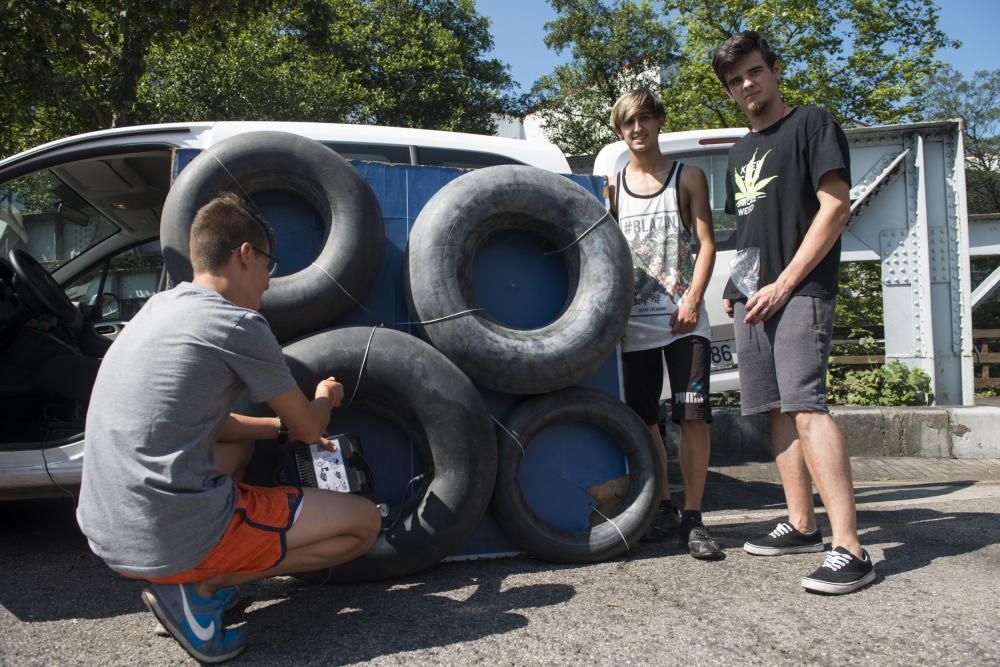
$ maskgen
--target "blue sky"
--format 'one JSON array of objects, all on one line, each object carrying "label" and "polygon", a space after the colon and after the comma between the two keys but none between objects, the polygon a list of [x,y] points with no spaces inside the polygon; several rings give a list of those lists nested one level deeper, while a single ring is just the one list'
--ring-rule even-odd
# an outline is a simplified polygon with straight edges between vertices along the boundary
[{"label": "blue sky", "polygon": [[[491,18],[495,47],[492,55],[510,66],[513,77],[521,86],[523,92],[527,92],[538,77],[549,72],[559,63],[568,61],[569,53],[558,54],[547,49],[543,42],[545,33],[544,24],[556,16],[550,5],[542,0],[476,0],[478,14]],[[939,58],[956,68],[968,79],[977,70],[1000,68],[1000,56],[996,46],[996,29],[1000,24],[1000,0],[938,0],[940,11],[939,27],[950,37],[963,42],[959,50],[941,50]]]}]

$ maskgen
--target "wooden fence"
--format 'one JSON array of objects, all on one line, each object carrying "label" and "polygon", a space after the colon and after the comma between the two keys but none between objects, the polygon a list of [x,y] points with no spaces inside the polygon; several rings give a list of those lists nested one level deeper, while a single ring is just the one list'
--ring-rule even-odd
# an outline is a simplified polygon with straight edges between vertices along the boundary
[{"label": "wooden fence", "polygon": [[[975,389],[992,388],[1000,388],[1000,372],[991,376],[990,365],[1000,365],[1000,329],[974,329],[973,336],[975,379]],[[882,365],[885,361],[884,355],[842,355],[830,357],[830,363],[835,364],[853,366],[875,366]]]},{"label": "wooden fence", "polygon": [[[991,377],[990,364],[1000,364],[1000,329],[981,329],[973,331],[974,354],[976,371],[975,376],[975,386],[977,390],[983,388],[1000,388],[1000,375]],[[991,342],[994,352],[990,351]]]}]

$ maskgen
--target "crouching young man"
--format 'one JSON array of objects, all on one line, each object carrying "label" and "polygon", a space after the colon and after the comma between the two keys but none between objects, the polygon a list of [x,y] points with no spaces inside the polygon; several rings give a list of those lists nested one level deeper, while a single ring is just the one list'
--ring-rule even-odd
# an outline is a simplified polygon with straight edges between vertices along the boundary
[{"label": "crouching young man", "polygon": [[[234,194],[221,194],[198,211],[189,236],[194,279],[153,296],[120,334],[101,364],[87,417],[83,474],[77,519],[93,550],[116,572],[152,582],[141,598],[170,633],[197,660],[216,663],[238,655],[247,641],[244,631],[224,628],[223,611],[235,596],[236,586],[262,578],[335,566],[365,554],[378,535],[381,520],[375,505],[361,497],[309,488],[251,486],[239,482],[257,439],[274,439],[286,432],[291,440],[334,445],[323,437],[332,411],[343,398],[343,388],[333,377],[318,383],[311,401],[300,391],[283,359],[281,348],[258,309],[276,263],[271,254],[272,236],[267,224]],[[279,417],[255,418],[230,413],[245,391],[253,402],[266,402]]]}]

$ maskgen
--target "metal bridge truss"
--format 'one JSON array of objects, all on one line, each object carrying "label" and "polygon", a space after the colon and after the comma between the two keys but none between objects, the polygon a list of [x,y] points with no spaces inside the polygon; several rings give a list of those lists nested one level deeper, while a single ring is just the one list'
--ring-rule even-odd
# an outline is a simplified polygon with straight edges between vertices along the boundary
[{"label": "metal bridge truss", "polygon": [[865,174],[851,190],[852,219],[843,236],[843,261],[879,260],[883,290],[886,360],[897,359],[929,373],[938,405],[970,405],[974,403],[972,309],[1000,287],[1000,268],[973,290],[970,280],[969,255],[1000,255],[1000,217],[977,216],[971,223],[967,216],[963,142],[961,121],[944,121],[848,130],[854,174]]}]

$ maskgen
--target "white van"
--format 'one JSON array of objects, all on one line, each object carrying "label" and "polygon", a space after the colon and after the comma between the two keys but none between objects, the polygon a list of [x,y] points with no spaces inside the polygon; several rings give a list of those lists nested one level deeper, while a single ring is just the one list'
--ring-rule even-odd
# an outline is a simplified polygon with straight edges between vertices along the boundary
[{"label": "white van", "polygon": [[262,130],[287,132],[317,140],[351,160],[467,168],[506,164],[525,164],[568,175],[570,167],[560,150],[552,144],[479,135],[400,128],[311,123],[221,122],[153,125],[99,131],[50,142],[0,161],[0,499],[58,494],[58,488],[78,485],[82,464],[83,417],[98,359],[120,329],[160,287],[164,274],[159,242],[160,215],[177,163],[229,137]]}]

